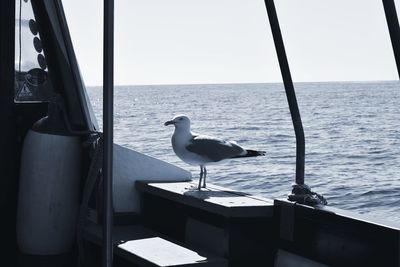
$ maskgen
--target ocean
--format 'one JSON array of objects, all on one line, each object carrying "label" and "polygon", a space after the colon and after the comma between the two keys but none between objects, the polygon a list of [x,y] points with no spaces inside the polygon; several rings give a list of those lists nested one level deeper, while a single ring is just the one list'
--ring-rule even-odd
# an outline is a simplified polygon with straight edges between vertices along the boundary
[{"label": "ocean", "polygon": [[[192,131],[235,141],[245,148],[267,151],[266,157],[235,159],[208,166],[208,183],[215,184],[268,198],[287,198],[295,179],[295,137],[284,89],[282,84],[207,84],[203,85],[160,85],[138,86],[116,86],[115,93],[114,141],[119,144],[191,171],[194,179],[198,178],[200,168],[186,164],[176,157],[172,149],[170,139],[174,127],[166,127],[162,124],[177,114],[186,114],[192,120]],[[295,87],[305,133],[306,149],[305,181],[314,191],[324,195],[330,206],[353,211],[400,223],[400,81],[387,82],[343,82],[321,83],[296,83]],[[102,90],[98,87],[89,87],[88,92],[100,126],[102,119]]]}]

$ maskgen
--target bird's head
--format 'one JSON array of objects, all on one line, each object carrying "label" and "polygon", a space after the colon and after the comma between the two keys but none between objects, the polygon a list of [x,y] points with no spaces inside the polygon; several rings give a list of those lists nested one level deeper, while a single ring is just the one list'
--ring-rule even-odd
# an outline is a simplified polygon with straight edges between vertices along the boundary
[{"label": "bird's head", "polygon": [[187,116],[183,115],[177,115],[171,120],[165,122],[164,125],[166,126],[170,125],[174,125],[176,129],[190,129],[190,120]]}]

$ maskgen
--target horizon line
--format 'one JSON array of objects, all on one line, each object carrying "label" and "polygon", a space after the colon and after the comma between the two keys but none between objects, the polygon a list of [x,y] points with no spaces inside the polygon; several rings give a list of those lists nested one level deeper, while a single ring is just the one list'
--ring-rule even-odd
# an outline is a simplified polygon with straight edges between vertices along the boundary
[{"label": "horizon line", "polygon": [[[152,83],[146,84],[114,84],[115,87],[134,86],[169,86],[196,85],[213,85],[246,84],[283,84],[283,82],[223,82],[217,83],[211,82],[213,83],[156,83],[150,84]],[[310,83],[308,84],[317,83],[368,83],[391,82],[400,82],[400,80],[342,80],[334,80],[332,81],[309,81],[293,82],[293,84],[301,84]],[[102,84],[98,85],[87,85],[85,84],[86,87],[100,87],[104,86]]]}]

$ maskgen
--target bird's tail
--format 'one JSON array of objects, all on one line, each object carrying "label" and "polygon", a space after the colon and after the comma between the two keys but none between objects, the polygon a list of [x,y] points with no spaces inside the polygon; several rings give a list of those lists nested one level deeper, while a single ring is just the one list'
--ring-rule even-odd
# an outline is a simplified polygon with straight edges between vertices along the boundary
[{"label": "bird's tail", "polygon": [[264,151],[249,150],[245,150],[246,152],[246,154],[240,155],[233,157],[234,158],[251,157],[261,156],[265,156],[266,152]]}]

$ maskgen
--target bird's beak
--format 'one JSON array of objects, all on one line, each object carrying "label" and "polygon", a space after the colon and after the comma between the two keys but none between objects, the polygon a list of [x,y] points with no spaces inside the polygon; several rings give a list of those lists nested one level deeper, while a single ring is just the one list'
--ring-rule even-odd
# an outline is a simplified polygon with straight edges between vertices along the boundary
[{"label": "bird's beak", "polygon": [[173,124],[174,124],[174,121],[172,120],[168,121],[167,121],[163,124],[166,126]]}]

